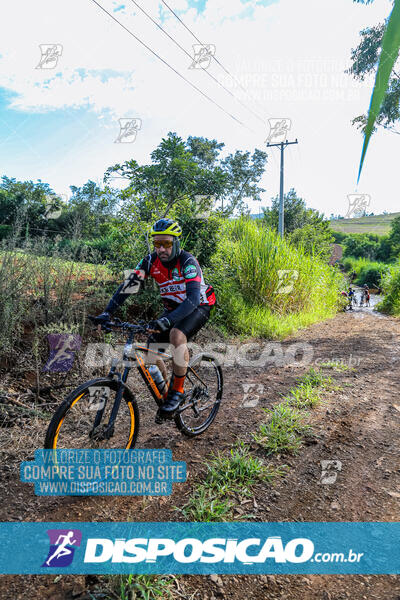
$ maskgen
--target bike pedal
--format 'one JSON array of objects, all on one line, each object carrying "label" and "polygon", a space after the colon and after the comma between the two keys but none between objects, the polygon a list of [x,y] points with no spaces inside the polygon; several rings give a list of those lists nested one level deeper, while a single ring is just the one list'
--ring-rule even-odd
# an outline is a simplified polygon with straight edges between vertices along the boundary
[{"label": "bike pedal", "polygon": [[155,423],[160,424],[164,423],[166,421],[171,420],[172,416],[171,414],[171,417],[167,416],[164,416],[159,409],[156,414],[155,419]]}]

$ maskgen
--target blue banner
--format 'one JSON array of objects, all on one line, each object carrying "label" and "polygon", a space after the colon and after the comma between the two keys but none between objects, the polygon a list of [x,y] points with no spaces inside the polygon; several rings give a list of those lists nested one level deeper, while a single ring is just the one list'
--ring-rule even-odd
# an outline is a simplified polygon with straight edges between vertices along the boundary
[{"label": "blue banner", "polygon": [[309,522],[303,523],[236,523],[125,522],[121,523],[52,522],[48,523],[0,523],[0,574],[47,574],[51,573],[96,574],[140,573],[155,574],[235,574],[400,574],[400,523]]}]

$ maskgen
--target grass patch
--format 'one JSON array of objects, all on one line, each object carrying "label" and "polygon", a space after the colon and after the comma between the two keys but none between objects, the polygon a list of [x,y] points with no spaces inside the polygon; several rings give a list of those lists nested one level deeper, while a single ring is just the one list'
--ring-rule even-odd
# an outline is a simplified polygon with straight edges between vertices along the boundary
[{"label": "grass patch", "polygon": [[113,578],[113,587],[115,591],[113,597],[122,600],[156,600],[172,598],[172,590],[173,580],[165,576],[149,575],[145,575],[141,574],[137,575],[130,574],[128,575],[123,575]]},{"label": "grass patch", "polygon": [[297,379],[298,385],[290,390],[281,403],[277,405],[272,409],[263,409],[268,417],[267,421],[260,424],[257,432],[253,434],[253,439],[265,449],[268,455],[276,453],[284,453],[297,454],[302,444],[302,438],[306,435],[310,435],[311,427],[303,422],[305,415],[299,411],[306,408],[314,408],[321,400],[321,391],[334,389],[332,378],[326,376],[320,371],[311,368],[307,373]]},{"label": "grass patch", "polygon": [[230,454],[227,456],[220,452],[211,459],[208,464],[208,474],[206,478],[205,485],[211,489],[217,490],[219,493],[228,494],[239,493],[243,495],[249,495],[249,488],[258,481],[263,480],[271,481],[274,475],[268,467],[259,459],[251,456],[249,449],[242,441],[236,447],[231,449]]},{"label": "grass patch", "polygon": [[282,402],[272,409],[262,409],[268,414],[268,422],[260,424],[258,432],[254,433],[253,437],[256,442],[261,445],[268,455],[275,453],[287,453],[296,454],[302,445],[302,437],[310,431],[310,426],[304,423],[304,416],[299,410],[290,406],[287,402]]},{"label": "grass patch", "polygon": [[319,391],[309,383],[302,383],[297,387],[290,390],[289,394],[285,398],[287,404],[297,409],[310,408],[314,407],[321,400],[321,396]]},{"label": "grass patch", "polygon": [[227,521],[232,520],[232,514],[234,505],[233,501],[220,496],[218,492],[200,484],[194,491],[187,502],[180,511],[188,521],[212,522],[215,521]]},{"label": "grass patch", "polygon": [[[239,442],[227,455],[220,452],[214,455],[206,464],[208,471],[204,481],[198,485],[183,508],[179,509],[189,521],[225,521],[232,520],[233,511],[235,506],[234,495],[248,497],[252,495],[251,487],[261,481],[272,482],[275,477],[283,475],[285,468],[276,469],[264,464],[259,458],[251,456],[249,448],[243,442]],[[253,515],[242,515],[241,518],[251,518]]]},{"label": "grass patch", "polygon": [[355,371],[354,367],[349,366],[344,363],[337,361],[327,361],[319,365],[321,368],[332,369],[338,372],[351,371]]},{"label": "grass patch", "polygon": [[82,334],[84,330],[86,314],[94,306],[103,306],[107,298],[106,285],[112,278],[105,266],[72,261],[58,253],[43,255],[45,248],[43,239],[27,244],[24,250],[15,248],[11,239],[3,244],[0,253],[0,354],[5,356],[14,354],[24,334],[24,328],[35,329],[35,335],[39,336],[38,326],[48,327],[53,326],[55,331],[59,331],[58,327],[62,321],[67,328],[73,327]]},{"label": "grass patch", "polygon": [[313,388],[321,388],[326,389],[330,387],[333,383],[331,377],[327,377],[320,371],[315,370],[314,368],[310,368],[308,372],[296,380],[302,385],[310,386]]},{"label": "grass patch", "polygon": [[[249,447],[240,441],[227,455],[220,452],[215,455],[206,463],[207,473],[204,481],[197,486],[182,509],[176,507],[189,521],[229,521],[234,519],[233,514],[235,507],[234,496],[246,497],[252,496],[252,487],[259,481],[272,482],[275,477],[284,475],[288,468],[286,464],[276,468],[266,465],[258,458],[251,455]],[[290,390],[281,402],[272,409],[263,409],[268,416],[267,421],[259,425],[258,431],[252,434],[253,439],[265,450],[267,455],[282,453],[296,454],[300,449],[304,436],[311,436],[311,426],[304,422],[307,414],[302,409],[314,407],[321,399],[321,391],[335,389],[332,378],[326,376],[320,371],[311,368],[307,373],[297,379],[298,385]],[[251,518],[254,516],[241,514],[239,518]]]}]

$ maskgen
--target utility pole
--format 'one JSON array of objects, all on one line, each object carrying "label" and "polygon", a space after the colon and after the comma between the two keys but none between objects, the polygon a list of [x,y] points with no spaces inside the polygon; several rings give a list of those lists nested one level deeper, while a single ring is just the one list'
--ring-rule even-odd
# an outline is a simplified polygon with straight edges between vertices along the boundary
[{"label": "utility pole", "polygon": [[294,142],[289,142],[287,141],[276,144],[267,143],[267,147],[280,147],[281,151],[280,176],[280,195],[279,218],[279,226],[278,228],[280,237],[284,237],[284,149],[289,145],[298,143],[297,137]]}]

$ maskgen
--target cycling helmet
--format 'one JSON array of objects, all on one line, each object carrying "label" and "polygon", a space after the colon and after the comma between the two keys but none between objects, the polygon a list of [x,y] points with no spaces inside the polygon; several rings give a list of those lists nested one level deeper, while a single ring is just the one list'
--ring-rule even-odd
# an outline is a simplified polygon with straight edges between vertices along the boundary
[{"label": "cycling helmet", "polygon": [[153,235],[165,234],[175,236],[173,237],[178,237],[182,234],[182,230],[179,224],[171,219],[160,219],[154,223],[151,230],[150,234]]},{"label": "cycling helmet", "polygon": [[180,251],[180,247],[179,238],[182,233],[182,229],[179,224],[179,223],[171,219],[160,219],[154,223],[151,229],[150,234],[151,236],[164,234],[173,236],[173,241],[172,252],[170,258],[168,262],[172,261],[179,255]]}]

